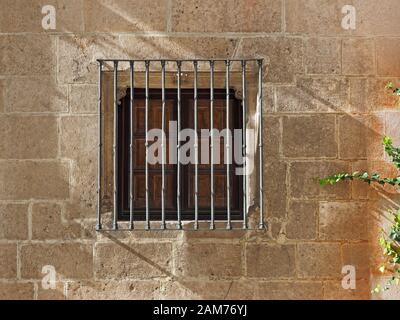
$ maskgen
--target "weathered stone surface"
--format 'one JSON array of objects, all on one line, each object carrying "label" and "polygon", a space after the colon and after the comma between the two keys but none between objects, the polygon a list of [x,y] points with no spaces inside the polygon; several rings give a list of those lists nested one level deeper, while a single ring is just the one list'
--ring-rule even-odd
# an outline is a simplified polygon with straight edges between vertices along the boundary
[{"label": "weathered stone surface", "polygon": [[57,125],[57,118],[49,116],[0,116],[0,134],[2,138],[0,141],[0,158],[5,159],[30,159],[55,158],[57,154],[58,144],[58,140],[57,136],[58,132]]},{"label": "weathered stone surface", "polygon": [[0,200],[27,200],[33,198],[38,200],[43,199],[64,199],[68,197],[69,193],[69,187],[68,183],[69,179],[68,168],[68,164],[60,161],[1,161],[0,172]]},{"label": "weathered stone surface", "polygon": [[400,62],[393,57],[399,56],[400,52],[400,42],[398,39],[386,38],[381,38],[376,40],[377,67],[377,71],[378,75],[385,76],[400,76]]},{"label": "weathered stone surface", "polygon": [[22,78],[10,79],[7,83],[7,92],[6,99],[7,103],[6,108],[8,112],[66,112],[68,109],[68,103],[67,99],[68,95],[67,85],[60,85],[56,84],[54,77],[31,77],[27,78]]},{"label": "weathered stone surface", "polygon": [[24,240],[28,238],[28,204],[0,204],[0,221],[3,221],[0,225],[0,239],[15,240]]},{"label": "weathered stone surface", "polygon": [[128,299],[126,300],[137,299],[135,300],[159,299],[160,293],[160,281],[146,280],[133,281],[121,280],[119,281],[91,281],[69,282],[67,290],[67,299],[72,300],[90,300],[92,299],[97,300],[101,299],[105,300]]},{"label": "weathered stone surface", "polygon": [[276,87],[277,104],[276,108],[278,112],[297,112],[301,113],[310,112],[341,112],[345,111],[349,108],[348,104],[349,86],[350,88],[349,80],[341,77],[325,77],[317,76],[309,77],[299,76],[296,80],[296,85],[280,86]]},{"label": "weathered stone surface", "polygon": [[265,58],[264,65],[266,68],[265,77],[266,81],[278,83],[292,82],[295,74],[299,73],[303,73],[304,69],[302,60],[304,55],[303,50],[303,45],[302,40],[298,38],[280,37],[262,37],[258,38],[245,38],[242,40],[235,56],[238,57],[246,57]]},{"label": "weathered stone surface", "polygon": [[172,245],[168,243],[127,243],[117,242],[119,243],[98,243],[95,247],[95,276],[100,279],[121,278],[138,278],[136,279],[147,278],[162,277],[171,276],[172,268]]},{"label": "weathered stone surface", "polygon": [[[4,0],[2,4],[6,10],[2,10],[0,14],[0,32],[8,33],[19,32],[51,32],[53,31],[64,32],[83,31],[83,18],[81,13],[83,0],[33,0],[27,5],[26,1],[20,0]],[[56,14],[56,30],[45,30],[42,26],[42,19],[48,14],[47,10],[44,15],[41,9],[47,5],[55,6]]]},{"label": "weathered stone surface", "polygon": [[265,157],[279,157],[279,153],[281,141],[281,124],[280,117],[276,117],[270,116],[272,117],[266,117],[263,124],[264,133],[263,136],[263,143],[266,147],[264,149],[264,153]]},{"label": "weathered stone surface", "polygon": [[289,281],[291,282],[283,281],[273,281],[269,282],[260,282],[258,290],[257,299],[270,300],[318,300],[322,299],[323,293],[323,286],[321,282],[313,281],[315,282],[301,281]]},{"label": "weathered stone surface", "polygon": [[400,137],[399,133],[400,119],[400,112],[396,111],[392,111],[394,112],[387,112],[385,115],[385,128],[386,132],[385,132],[387,136],[391,137],[392,140],[395,146],[396,146],[400,145]]},{"label": "weathered stone surface", "polygon": [[3,300],[33,300],[34,296],[34,290],[33,283],[10,282],[0,282],[0,299]]},{"label": "weathered stone surface", "polygon": [[331,115],[316,115],[314,116],[291,116],[283,117],[283,126],[282,147],[284,156],[289,157],[335,157],[337,153],[337,142],[335,136],[335,116]]},{"label": "weathered stone surface", "polygon": [[30,244],[21,246],[21,274],[22,278],[33,279],[40,279],[44,276],[41,272],[44,265],[53,265],[57,273],[57,279],[85,279],[93,277],[93,250],[92,245],[81,244],[77,243],[64,243],[60,244]]},{"label": "weathered stone surface", "polygon": [[0,264],[0,278],[16,278],[17,274],[17,248],[16,244],[0,244],[0,257],[1,255]]},{"label": "weathered stone surface", "polygon": [[2,52],[2,58],[0,61],[0,75],[16,75],[21,76],[46,75],[50,75],[54,72],[56,60],[54,53],[55,42],[52,37],[43,35],[0,35],[0,52]]},{"label": "weathered stone surface", "polygon": [[372,131],[368,126],[368,117],[362,116],[349,116],[339,116],[338,119],[339,141],[339,158],[344,159],[361,159],[367,156],[367,151],[368,136],[370,131]]},{"label": "weathered stone surface", "polygon": [[320,202],[319,219],[319,238],[327,240],[367,240],[368,237],[366,216],[367,210],[367,203],[363,202]]},{"label": "weathered stone surface", "polygon": [[342,73],[352,75],[370,75],[375,74],[375,44],[374,40],[356,39],[347,39],[343,41],[342,50]]},{"label": "weathered stone surface", "polygon": [[6,81],[1,79],[0,80],[0,113],[4,112],[5,108],[5,104],[6,86]]},{"label": "weathered stone surface", "polygon": [[76,113],[98,113],[98,89],[96,85],[71,85],[70,90],[70,106],[71,112]]},{"label": "weathered stone surface", "polygon": [[345,289],[342,287],[341,280],[336,280],[334,281],[324,281],[324,299],[333,300],[368,300],[371,294],[370,293],[371,289],[369,285],[369,280],[356,280],[356,289]]},{"label": "weathered stone surface", "polygon": [[286,213],[286,203],[287,189],[286,180],[287,170],[287,166],[285,162],[279,161],[273,158],[267,158],[264,162],[264,173],[265,193],[269,195],[264,202],[266,215],[268,217],[283,217]]},{"label": "weathered stone surface", "polygon": [[[354,180],[352,182],[352,198],[355,199],[366,199],[368,198],[368,194],[370,190],[370,185],[362,181]],[[352,172],[364,172],[368,171],[368,165],[367,160],[359,160],[361,161],[357,161],[352,164]]]},{"label": "weathered stone surface", "polygon": [[210,243],[187,243],[178,247],[179,255],[175,257],[176,259],[176,272],[178,275],[199,277],[197,276],[214,277],[232,277],[242,275],[242,246],[238,244]]},{"label": "weathered stone surface", "polygon": [[350,196],[350,183],[346,182],[336,185],[320,186],[317,179],[340,172],[347,172],[351,169],[348,163],[343,161],[308,161],[306,162],[292,162],[290,168],[290,181],[291,197],[299,199],[315,198],[330,199],[348,199]]},{"label": "weathered stone surface", "polygon": [[305,41],[305,63],[306,73],[313,74],[340,74],[341,70],[341,44],[340,40],[333,38],[311,38]]},{"label": "weathered stone surface", "polygon": [[289,209],[288,220],[286,226],[286,237],[289,239],[315,239],[317,230],[317,217],[318,207],[315,201],[291,201]]},{"label": "weathered stone surface", "polygon": [[65,294],[65,289],[66,283],[57,280],[56,284],[56,288],[54,289],[46,289],[42,287],[41,283],[38,284],[37,295],[37,299],[40,300],[64,300],[66,299]]},{"label": "weathered stone surface", "polygon": [[292,245],[276,245],[248,244],[246,250],[246,255],[247,275],[251,277],[274,278],[286,278],[294,276],[295,272],[295,247]]},{"label": "weathered stone surface", "polygon": [[371,250],[371,246],[367,243],[351,243],[342,245],[342,249],[343,265],[350,265],[355,267],[357,279],[368,279],[369,277],[371,263],[370,262]]},{"label": "weathered stone surface", "polygon": [[298,263],[297,261],[298,270],[297,270],[299,277],[341,277],[341,273],[342,265],[340,257],[340,244],[318,243],[302,243],[297,245],[297,255]]},{"label": "weathered stone surface", "polygon": [[121,0],[117,1],[101,0],[84,1],[84,10],[83,14],[85,22],[85,32],[122,32],[145,31],[166,31],[167,23],[167,2],[162,0],[157,0],[145,4],[139,0]]},{"label": "weathered stone surface", "polygon": [[282,8],[281,1],[271,0],[257,0],[250,3],[245,1],[235,1],[225,0],[216,2],[211,0],[202,1],[196,0],[185,1],[181,0],[173,0],[172,15],[171,19],[172,31],[177,32],[277,32],[281,31],[281,14]]},{"label": "weathered stone surface", "polygon": [[65,220],[62,216],[61,208],[60,204],[44,203],[33,204],[32,211],[32,239],[46,240],[53,239],[75,239],[81,237],[81,227],[79,223],[72,221]]},{"label": "weathered stone surface", "polygon": [[[382,3],[372,0],[358,0],[350,2],[343,0],[333,0],[322,3],[318,0],[289,0],[285,2],[286,22],[286,31],[290,33],[299,33],[327,35],[396,35],[395,30],[399,28],[400,24],[396,14],[400,9],[398,1],[394,0],[387,0],[383,6]],[[341,26],[342,19],[345,18],[347,13],[342,13],[342,8],[346,5],[353,5],[356,11],[356,30],[347,30]]]}]

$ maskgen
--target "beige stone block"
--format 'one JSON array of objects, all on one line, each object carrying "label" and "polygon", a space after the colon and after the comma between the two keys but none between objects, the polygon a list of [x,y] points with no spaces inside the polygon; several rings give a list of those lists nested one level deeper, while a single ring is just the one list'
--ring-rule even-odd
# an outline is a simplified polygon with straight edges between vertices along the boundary
[{"label": "beige stone block", "polygon": [[33,205],[32,210],[32,239],[37,240],[64,239],[76,239],[81,237],[81,227],[80,223],[66,220],[62,215],[61,207],[59,204],[45,203],[38,203]]},{"label": "beige stone block", "polygon": [[159,294],[160,286],[159,281],[147,280],[130,281],[128,280],[114,281],[76,281],[68,283],[67,296],[67,300],[116,300],[120,299],[131,300],[138,300],[159,299],[160,293]]},{"label": "beige stone block", "polygon": [[334,185],[321,186],[318,181],[318,179],[334,174],[342,172],[347,172],[351,169],[349,163],[342,161],[310,161],[305,162],[292,162],[290,169],[290,181],[291,197],[299,199],[315,198],[324,199],[349,199],[351,194],[350,183],[344,182]]},{"label": "beige stone block", "polygon": [[4,112],[5,108],[6,88],[6,81],[1,79],[0,80],[0,113]]},{"label": "beige stone block", "polygon": [[0,221],[3,221],[0,225],[0,239],[15,240],[24,240],[28,238],[28,204],[0,204]]},{"label": "beige stone block", "polygon": [[342,112],[347,110],[349,106],[348,98],[350,85],[348,80],[342,77],[324,77],[318,76],[308,77],[301,76],[297,77],[295,85],[281,86],[276,87],[277,104],[276,108],[278,112],[297,112],[301,113],[328,112]]},{"label": "beige stone block", "polygon": [[367,154],[367,149],[368,137],[370,130],[368,121],[368,117],[364,116],[347,115],[343,116],[339,116],[338,119],[339,143],[339,159],[359,159],[366,158]]},{"label": "beige stone block", "polygon": [[7,83],[7,90],[6,99],[7,103],[6,108],[8,112],[66,112],[68,109],[68,105],[67,100],[68,94],[66,85],[60,85],[56,84],[54,77],[31,77],[27,78],[18,78],[10,79]]},{"label": "beige stone block", "polygon": [[95,272],[96,278],[102,279],[123,278],[150,278],[171,276],[172,268],[172,245],[169,243],[128,243],[119,242],[117,243],[97,243],[95,249]]},{"label": "beige stone block", "polygon": [[251,277],[274,278],[287,278],[295,276],[295,247],[292,245],[248,244],[246,248],[246,255],[247,275]]},{"label": "beige stone block", "polygon": [[343,264],[346,265],[350,265],[355,267],[357,279],[368,279],[369,277],[371,263],[370,260],[372,253],[370,245],[367,243],[347,243],[342,246],[342,250]]},{"label": "beige stone block", "polygon": [[55,289],[47,289],[43,288],[40,282],[38,284],[37,295],[37,299],[40,300],[64,300],[66,299],[65,294],[65,289],[66,283],[57,280]]},{"label": "beige stone block", "polygon": [[[83,31],[83,27],[82,6],[83,0],[31,0],[28,6],[25,0],[4,0],[2,3],[4,9],[0,15],[0,32],[14,33],[19,32],[66,32]],[[47,5],[54,6],[56,15],[56,30],[45,30],[42,26],[42,19],[47,15],[42,13],[42,8]]]},{"label": "beige stone block", "polygon": [[380,38],[376,40],[377,67],[377,71],[378,75],[383,76],[400,76],[400,61],[395,57],[398,57],[400,53],[400,40],[391,38]]},{"label": "beige stone block", "polygon": [[257,299],[270,300],[321,300],[323,296],[323,286],[321,282],[313,281],[315,282],[299,281],[270,281],[266,282],[259,282]]},{"label": "beige stone block", "polygon": [[333,281],[324,281],[324,299],[329,300],[369,300],[371,295],[370,291],[371,291],[368,280],[356,280],[356,289],[345,289],[342,287],[341,280],[337,280]]},{"label": "beige stone block", "polygon": [[319,277],[323,278],[328,277],[342,277],[341,273],[342,265],[341,261],[340,244],[328,243],[302,243],[297,245],[298,275],[302,278],[309,277]]},{"label": "beige stone block", "polygon": [[[400,137],[399,133],[400,119],[400,112],[398,111],[395,111],[391,112],[387,112],[385,115],[385,134],[391,138],[395,146],[400,146]],[[386,159],[390,161],[389,157],[386,156]]]},{"label": "beige stone block", "polygon": [[98,113],[98,87],[95,85],[71,85],[70,90],[70,104],[71,112],[76,113]]},{"label": "beige stone block", "polygon": [[0,52],[2,52],[2,58],[0,61],[0,75],[30,76],[39,75],[43,76],[50,75],[54,72],[56,63],[55,54],[55,42],[53,37],[42,35],[2,35],[0,38]]},{"label": "beige stone block", "polygon": [[0,179],[3,183],[0,186],[0,200],[27,200],[33,198],[37,200],[42,199],[64,199],[68,197],[69,193],[69,189],[68,180],[69,182],[68,163],[57,161],[1,161],[0,170]]},{"label": "beige stone block", "polygon": [[306,73],[313,74],[340,74],[341,70],[341,41],[337,39],[333,38],[310,38],[305,41],[305,63]]},{"label": "beige stone block", "polygon": [[178,275],[198,277],[200,276],[211,277],[233,277],[242,275],[242,246],[238,244],[212,243],[190,243],[181,245],[177,249],[178,254],[176,257],[176,271]]},{"label": "beige stone block", "polygon": [[263,127],[264,132],[263,135],[263,144],[266,146],[264,150],[264,157],[279,157],[279,153],[281,141],[281,124],[280,117],[275,117],[271,116],[271,117],[266,116],[264,120]]},{"label": "beige stone block", "polygon": [[57,279],[85,279],[93,277],[93,250],[92,245],[73,243],[50,244],[46,244],[29,244],[21,246],[21,274],[22,278],[35,279],[40,279],[43,277],[42,270],[42,266],[49,265],[54,266],[57,275]]},{"label": "beige stone block", "polygon": [[5,159],[32,159],[55,158],[58,150],[58,137],[57,118],[49,116],[10,116],[0,116],[0,134],[2,138],[0,141],[0,158]]},{"label": "beige stone block", "polygon": [[320,202],[319,219],[319,238],[326,240],[367,240],[368,236],[367,223],[368,216],[367,215],[367,203],[363,202]]},{"label": "beige stone block", "polygon": [[259,58],[264,58],[264,64],[265,68],[264,79],[268,82],[281,83],[292,82],[295,74],[302,73],[304,72],[303,61],[304,56],[302,39],[286,37],[261,37],[257,38],[244,38],[241,42],[235,55],[236,57]]},{"label": "beige stone block", "polygon": [[98,131],[97,116],[70,116],[62,117],[60,125],[61,136],[60,141],[61,156],[66,158],[75,159],[93,159],[94,162],[98,147]]},{"label": "beige stone block", "polygon": [[265,199],[264,203],[266,215],[268,217],[282,217],[286,215],[286,209],[287,186],[286,182],[287,170],[287,163],[280,161],[278,161],[274,158],[266,158],[264,162],[264,180],[265,194],[268,195]]},{"label": "beige stone block", "polygon": [[0,278],[16,278],[17,274],[17,245],[15,244],[0,244]]},{"label": "beige stone block", "polygon": [[121,0],[117,1],[103,0],[94,0],[89,1],[84,1],[84,10],[83,14],[85,22],[85,32],[122,32],[145,31],[166,31],[167,23],[167,1],[160,0],[144,3],[139,0]]},{"label": "beige stone block", "polygon": [[310,201],[291,201],[290,204],[287,224],[286,225],[286,237],[289,239],[315,239],[317,230],[317,221],[318,207],[316,202]]},{"label": "beige stone block", "polygon": [[335,157],[337,154],[337,143],[335,135],[335,116],[331,115],[316,115],[314,116],[291,116],[283,117],[283,130],[282,143],[283,155],[287,157]]},{"label": "beige stone block", "polygon": [[269,33],[281,31],[281,22],[282,8],[281,1],[271,0],[257,0],[250,3],[245,1],[237,1],[225,0],[216,2],[211,0],[202,1],[196,0],[185,1],[181,0],[174,0],[172,8],[171,26],[173,32],[267,32]]},{"label": "beige stone block", "polygon": [[33,300],[34,298],[34,290],[33,283],[8,282],[0,282],[0,299],[3,300]]},{"label": "beige stone block", "polygon": [[[355,199],[364,199],[364,200],[368,198],[368,193],[370,189],[371,188],[369,184],[365,182],[356,180],[353,180],[351,184],[352,184],[352,198]],[[352,164],[352,172],[364,172],[368,171],[368,165],[367,160],[359,160],[361,161],[357,161]]]},{"label": "beige stone block", "polygon": [[375,44],[374,40],[364,39],[347,39],[343,40],[342,51],[342,73],[352,75],[370,75],[375,74]]}]

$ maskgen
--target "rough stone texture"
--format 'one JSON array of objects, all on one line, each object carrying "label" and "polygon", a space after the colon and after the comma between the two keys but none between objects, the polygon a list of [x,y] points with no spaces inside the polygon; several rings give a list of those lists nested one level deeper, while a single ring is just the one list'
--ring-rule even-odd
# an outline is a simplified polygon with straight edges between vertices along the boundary
[{"label": "rough stone texture", "polygon": [[7,83],[7,92],[6,99],[7,103],[6,107],[7,111],[12,112],[66,112],[68,109],[68,103],[67,99],[68,97],[67,86],[63,85],[58,85],[53,77],[38,77],[10,79]]},{"label": "rough stone texture", "polygon": [[125,278],[150,278],[171,276],[172,260],[172,247],[170,243],[120,243],[112,243],[96,244],[95,249],[95,272],[96,278],[102,279]]},{"label": "rough stone texture", "polygon": [[286,235],[288,239],[315,239],[317,230],[317,217],[318,207],[315,202],[311,201],[291,201],[288,214],[288,219],[286,227]]},{"label": "rough stone texture", "polygon": [[65,291],[66,283],[57,280],[55,289],[51,289],[51,288],[48,289],[42,288],[41,282],[38,283],[37,294],[37,299],[40,300],[64,300],[66,299],[65,295]]},{"label": "rough stone texture", "polygon": [[321,300],[323,297],[323,286],[321,282],[295,281],[291,281],[289,282],[261,282],[259,285],[257,299],[273,300]]},{"label": "rough stone texture", "polygon": [[385,38],[376,40],[377,56],[377,71],[378,75],[385,76],[400,76],[400,62],[393,58],[399,55],[400,51],[400,41],[397,39],[388,39]]},{"label": "rough stone texture", "polygon": [[98,113],[98,97],[98,89],[96,85],[71,85],[70,90],[70,102],[71,112],[76,113]]},{"label": "rough stone texture", "polygon": [[0,200],[12,200],[47,199],[63,199],[67,198],[69,194],[68,173],[68,164],[58,161],[22,161],[18,162],[12,161],[0,161],[0,181],[3,182],[0,186]]},{"label": "rough stone texture", "polygon": [[41,272],[44,265],[53,265],[57,273],[57,279],[84,279],[93,277],[93,252],[92,245],[88,245],[76,243],[71,243],[51,244],[41,243],[39,244],[32,244],[22,245],[21,250],[21,274],[22,278],[31,279],[42,279],[43,275]]},{"label": "rough stone texture", "polygon": [[58,151],[57,120],[55,117],[41,116],[0,116],[0,134],[3,138],[0,142],[0,158],[5,159],[47,159],[56,157]]},{"label": "rough stone texture", "polygon": [[353,265],[356,269],[356,278],[369,279],[370,267],[371,263],[370,258],[371,246],[367,243],[354,243],[350,244],[343,244],[342,249],[343,265]]},{"label": "rough stone texture", "polygon": [[369,292],[370,290],[369,281],[363,280],[356,280],[356,289],[345,289],[342,287],[341,280],[337,280],[335,281],[324,281],[324,299],[333,300],[368,300],[370,296]]},{"label": "rough stone texture", "polygon": [[366,117],[358,116],[342,116],[338,118],[339,141],[339,157],[342,159],[359,159],[366,158],[367,154],[368,139],[369,131],[371,130],[368,126],[368,120]]},{"label": "rough stone texture", "polygon": [[85,32],[121,32],[144,31],[166,31],[166,19],[167,1],[159,0],[153,1],[145,5],[141,0],[121,0],[117,1],[101,0],[96,0],[92,1],[84,1],[84,7],[83,16],[85,23]]},{"label": "rough stone texture", "polygon": [[325,115],[323,116],[292,116],[283,118],[283,125],[282,147],[284,156],[289,157],[301,158],[304,157],[335,157],[337,153],[337,143],[335,137],[335,117],[331,115]]},{"label": "rough stone texture", "polygon": [[72,221],[68,221],[62,216],[61,205],[49,203],[43,203],[41,204],[34,204],[32,210],[32,239],[38,240],[59,239],[76,239],[81,237],[81,227],[79,223]]},{"label": "rough stone texture", "polygon": [[341,274],[342,265],[340,259],[340,244],[320,243],[305,243],[303,244],[299,244],[297,248],[298,250],[297,254],[298,262],[298,270],[299,277],[323,277],[321,278],[330,277],[339,277]]},{"label": "rough stone texture", "polygon": [[[225,0],[216,2],[211,0],[204,1],[194,0],[187,1],[179,0],[173,0],[171,23],[172,31],[177,32],[275,32],[281,31],[281,14],[282,6],[280,0],[270,0],[264,1],[258,0],[250,2]],[[227,14],[220,14],[224,12]]]},{"label": "rough stone texture", "polygon": [[264,168],[265,185],[266,193],[270,195],[266,200],[265,204],[267,216],[270,217],[281,217],[285,215],[287,203],[286,204],[287,190],[286,178],[287,172],[287,166],[285,162],[280,161],[276,161],[273,157],[272,159],[267,159],[264,164],[265,170]]},{"label": "rough stone texture", "polygon": [[188,243],[178,247],[179,253],[176,263],[176,271],[178,275],[190,276],[195,277],[199,276],[212,277],[237,277],[242,275],[242,246],[237,244],[225,244],[203,243]]},{"label": "rough stone texture", "polygon": [[358,75],[370,75],[375,73],[375,44],[373,40],[355,39],[349,39],[343,41],[342,52],[343,58],[342,62],[343,74]]},{"label": "rough stone texture", "polygon": [[34,288],[32,283],[12,282],[0,282],[0,299],[3,300],[30,300],[34,298]]},{"label": "rough stone texture", "polygon": [[306,72],[310,74],[320,74],[324,73],[331,74],[339,74],[341,70],[341,44],[340,40],[333,38],[309,38],[305,43],[305,62]]},{"label": "rough stone texture", "polygon": [[17,274],[17,246],[14,244],[0,244],[0,253],[2,258],[0,261],[0,278],[6,279],[9,278],[16,278]]},{"label": "rough stone texture", "polygon": [[368,225],[366,221],[367,203],[363,202],[320,202],[319,219],[319,235],[321,239],[328,240],[368,240],[367,224]]},{"label": "rough stone texture", "polygon": [[295,247],[292,245],[255,245],[249,244],[246,249],[246,255],[247,275],[251,277],[272,278],[289,278],[294,276],[295,272],[295,263],[294,259],[295,253]]},{"label": "rough stone texture", "polygon": [[0,221],[2,221],[0,228],[0,239],[13,240],[24,240],[28,238],[28,204],[0,204]]}]

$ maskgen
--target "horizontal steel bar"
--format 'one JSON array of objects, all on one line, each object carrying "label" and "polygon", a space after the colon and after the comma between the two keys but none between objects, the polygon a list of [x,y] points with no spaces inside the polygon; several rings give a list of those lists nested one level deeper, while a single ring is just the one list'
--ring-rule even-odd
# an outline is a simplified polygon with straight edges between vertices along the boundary
[{"label": "horizontal steel bar", "polygon": [[97,59],[98,62],[116,62],[114,61],[123,62],[159,62],[163,61],[168,62],[191,62],[195,61],[202,62],[208,62],[212,61],[217,62],[223,62],[228,61],[235,62],[248,61],[252,61],[256,62],[264,59],[260,58],[251,58],[249,59]]}]

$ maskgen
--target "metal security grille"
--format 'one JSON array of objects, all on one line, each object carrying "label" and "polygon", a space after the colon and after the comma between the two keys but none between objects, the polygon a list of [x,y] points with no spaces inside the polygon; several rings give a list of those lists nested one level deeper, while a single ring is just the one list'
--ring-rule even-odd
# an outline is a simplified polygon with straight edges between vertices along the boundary
[{"label": "metal security grille", "polygon": [[[232,93],[231,88],[231,67],[233,63],[240,66],[240,70],[235,72],[241,75],[241,98],[242,140],[243,171],[247,172],[247,148],[246,123],[248,119],[247,75],[246,68],[249,63],[255,64],[256,82],[256,109],[255,116],[258,124],[257,133],[257,149],[258,157],[256,173],[258,188],[252,192],[258,194],[258,209],[256,227],[260,229],[265,228],[263,206],[263,186],[262,99],[263,59],[245,59],[179,60],[150,60],[99,59],[98,80],[98,101],[99,115],[98,119],[99,135],[98,162],[98,175],[97,230],[107,230],[103,224],[102,195],[102,184],[104,148],[103,90],[104,72],[112,73],[113,116],[112,159],[113,191],[111,217],[111,230],[123,230],[184,229],[180,204],[181,191],[180,180],[182,174],[180,144],[179,137],[175,146],[177,150],[176,189],[176,214],[172,226],[166,218],[165,202],[166,202],[165,154],[166,142],[163,134],[161,143],[162,153],[161,170],[161,211],[160,220],[154,221],[150,214],[149,165],[149,118],[151,70],[152,66],[160,68],[161,110],[161,131],[166,132],[166,65],[171,66],[176,77],[176,85],[177,131],[179,136],[182,122],[181,115],[182,77],[182,64],[190,65],[192,69],[193,109],[194,132],[198,131],[199,64],[202,64],[202,74],[207,71],[209,84],[209,98],[210,154],[211,158],[210,171],[210,214],[209,219],[199,219],[199,177],[198,173],[199,159],[199,147],[197,135],[194,144],[194,198],[193,225],[192,230],[200,229],[199,222],[204,222],[212,230],[216,230],[215,203],[214,156],[214,127],[215,67],[217,63],[224,66],[224,82],[226,97],[225,122],[225,129],[230,130],[230,101]],[[129,79],[129,107],[131,111],[129,131],[129,226],[124,229],[120,227],[119,214],[119,169],[120,163],[118,157],[119,141],[118,137],[119,129],[118,115],[120,111],[118,92],[119,67],[122,63],[128,67]],[[134,153],[133,112],[135,101],[136,70],[141,70],[144,75],[145,108],[144,121],[145,138],[144,142],[145,152],[145,216],[143,224],[135,222],[135,213],[133,187],[133,161]],[[226,215],[223,229],[229,230],[234,229],[231,212],[231,182],[232,144],[231,139],[225,138],[224,151],[226,155]],[[249,189],[247,176],[242,178],[243,213],[239,228],[249,229],[249,218],[248,209]],[[104,70],[107,64],[108,71]],[[158,227],[154,227],[155,221]],[[142,224],[142,228],[137,227]]]}]

